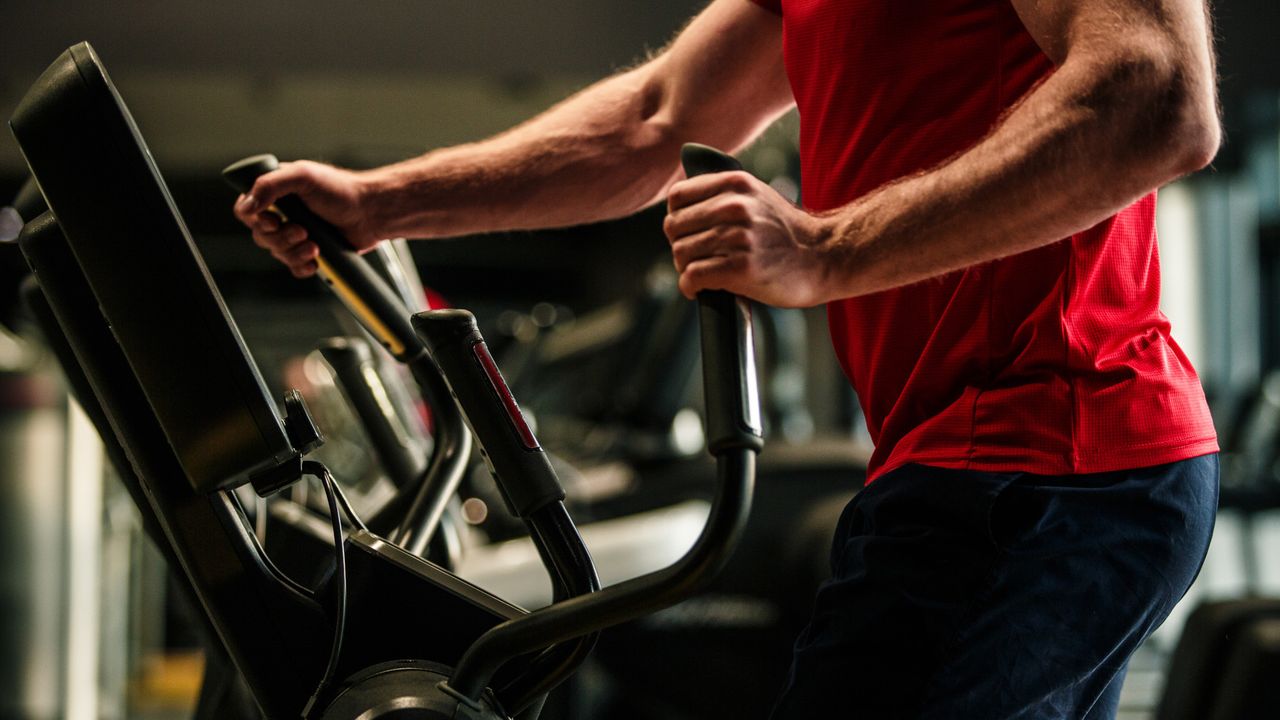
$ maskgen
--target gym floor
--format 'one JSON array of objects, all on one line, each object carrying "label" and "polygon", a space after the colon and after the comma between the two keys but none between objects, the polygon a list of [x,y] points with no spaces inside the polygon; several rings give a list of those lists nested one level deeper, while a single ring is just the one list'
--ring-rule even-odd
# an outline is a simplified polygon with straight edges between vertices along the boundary
[{"label": "gym floor", "polygon": [[[1254,543],[1262,549],[1263,557],[1256,558],[1257,567],[1274,569],[1269,575],[1264,569],[1257,576],[1244,570],[1247,527],[1234,515],[1225,513],[1220,516],[1209,556],[1197,582],[1163,627],[1133,656],[1122,694],[1118,720],[1153,720],[1164,688],[1166,668],[1187,613],[1199,602],[1209,598],[1238,596],[1248,591],[1251,583],[1254,590],[1273,594],[1280,589],[1280,557],[1272,557],[1278,550],[1267,553],[1266,548],[1280,548],[1280,512],[1261,517],[1252,530]],[[143,671],[130,685],[129,717],[138,720],[186,720],[191,717],[204,663],[197,652],[151,657],[142,663]]]},{"label": "gym floor", "polygon": [[[162,659],[148,677],[136,684],[128,717],[138,720],[188,720],[193,710],[203,664],[198,656],[178,655]],[[1164,683],[1164,668],[1168,659],[1168,650],[1154,643],[1147,643],[1134,655],[1122,694],[1121,705],[1117,720],[1152,720]]]}]

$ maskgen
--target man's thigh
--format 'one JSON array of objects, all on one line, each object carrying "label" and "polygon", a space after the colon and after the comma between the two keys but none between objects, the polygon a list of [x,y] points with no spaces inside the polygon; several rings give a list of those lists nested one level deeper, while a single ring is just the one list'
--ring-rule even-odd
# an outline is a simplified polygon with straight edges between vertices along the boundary
[{"label": "man's thigh", "polygon": [[797,642],[791,677],[775,712],[777,718],[806,717],[840,707],[855,709],[857,718],[1081,718],[1115,681],[1131,651],[1165,616],[1194,577],[1206,549],[1216,503],[1217,460],[1212,456],[1158,468],[1066,478],[953,471],[911,465],[880,478],[850,503],[841,521],[833,548],[833,578],[820,589],[811,623]]}]

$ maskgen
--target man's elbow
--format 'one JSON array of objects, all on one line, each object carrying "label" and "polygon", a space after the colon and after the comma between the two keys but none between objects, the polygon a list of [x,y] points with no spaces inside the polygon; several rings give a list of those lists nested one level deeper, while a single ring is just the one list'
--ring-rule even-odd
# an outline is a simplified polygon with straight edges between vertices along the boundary
[{"label": "man's elbow", "polygon": [[1221,143],[1222,132],[1216,98],[1212,83],[1197,78],[1198,73],[1181,70],[1175,72],[1157,89],[1150,128],[1153,132],[1151,139],[1159,148],[1155,154],[1159,163],[1172,179],[1197,171],[1209,165],[1217,154]]},{"label": "man's elbow", "polygon": [[1189,61],[1167,64],[1147,78],[1148,87],[1134,93],[1146,101],[1146,109],[1137,132],[1143,136],[1136,144],[1148,147],[1152,163],[1171,180],[1199,170],[1209,165],[1217,154],[1221,143],[1222,132],[1211,69]]},{"label": "man's elbow", "polygon": [[1211,101],[1207,107],[1198,107],[1185,109],[1175,129],[1169,133],[1169,159],[1174,177],[1178,177],[1195,172],[1208,166],[1216,156],[1221,145],[1222,131],[1216,107]]},{"label": "man's elbow", "polygon": [[1132,171],[1157,182],[1163,183],[1207,166],[1216,155],[1221,141],[1221,132],[1211,67],[1188,53],[1153,42],[1094,55],[1086,70],[1090,78],[1082,103],[1091,108],[1116,145],[1114,158]]}]

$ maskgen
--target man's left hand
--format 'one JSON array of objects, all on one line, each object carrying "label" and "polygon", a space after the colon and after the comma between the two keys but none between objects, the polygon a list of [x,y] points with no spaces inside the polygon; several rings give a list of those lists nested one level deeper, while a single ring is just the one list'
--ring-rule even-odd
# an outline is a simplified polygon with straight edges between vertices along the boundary
[{"label": "man's left hand", "polygon": [[702,175],[675,183],[669,193],[664,230],[670,242],[681,292],[692,299],[700,290],[722,289],[779,307],[808,307],[830,300],[825,289],[831,269],[828,256],[832,233],[824,219],[799,208],[763,182],[746,172],[735,171]]}]

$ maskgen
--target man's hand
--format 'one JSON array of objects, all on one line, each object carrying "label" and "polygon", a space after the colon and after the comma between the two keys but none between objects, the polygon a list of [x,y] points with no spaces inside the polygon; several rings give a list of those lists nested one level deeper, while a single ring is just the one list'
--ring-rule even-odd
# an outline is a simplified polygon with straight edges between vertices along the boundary
[{"label": "man's hand", "polygon": [[809,307],[830,299],[827,286],[830,229],[822,218],[800,209],[749,173],[736,171],[702,175],[676,183],[668,194],[668,215],[663,226],[671,245],[681,291],[692,299],[700,289],[722,289],[779,307]]},{"label": "man's hand", "polygon": [[310,161],[281,163],[280,169],[259,177],[249,194],[239,196],[233,208],[237,218],[252,230],[255,243],[268,251],[300,278],[312,275],[316,268],[317,246],[308,240],[306,230],[297,224],[280,221],[280,217],[271,207],[280,197],[295,194],[314,212],[341,230],[354,248],[362,252],[372,247],[381,239],[373,230],[364,207],[365,185],[362,174]]}]

